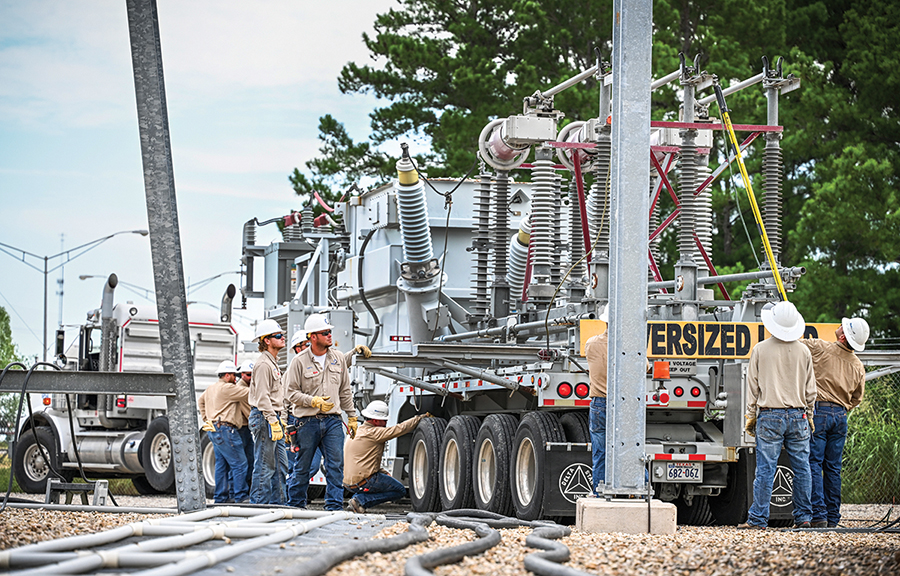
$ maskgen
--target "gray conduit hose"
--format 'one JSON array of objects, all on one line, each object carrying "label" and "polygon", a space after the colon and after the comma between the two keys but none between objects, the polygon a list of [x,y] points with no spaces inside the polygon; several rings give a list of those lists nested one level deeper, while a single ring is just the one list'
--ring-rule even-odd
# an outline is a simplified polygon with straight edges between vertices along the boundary
[{"label": "gray conduit hose", "polygon": [[[430,576],[434,573],[430,569],[437,566],[457,562],[466,556],[470,556],[480,554],[500,543],[501,539],[500,533],[489,526],[486,522],[478,520],[466,520],[459,518],[452,518],[446,513],[441,513],[436,519],[438,523],[454,528],[461,528],[474,530],[479,539],[449,548],[439,549],[422,555],[409,558],[405,565],[405,576]],[[463,512],[457,509],[456,513]]]}]

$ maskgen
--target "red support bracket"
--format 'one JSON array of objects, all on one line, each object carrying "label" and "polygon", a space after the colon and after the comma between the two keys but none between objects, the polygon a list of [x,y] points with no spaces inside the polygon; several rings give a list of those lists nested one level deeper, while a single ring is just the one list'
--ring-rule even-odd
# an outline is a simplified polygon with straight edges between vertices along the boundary
[{"label": "red support bracket", "polygon": [[[718,276],[714,266],[706,251],[702,245],[695,231],[693,237],[696,245],[706,264],[709,269],[710,273],[713,277]],[[731,299],[728,292],[723,283],[719,282],[717,284],[725,299],[730,301]]]},{"label": "red support bracket", "polygon": [[[663,179],[660,178],[655,187],[654,193],[651,199],[650,214],[652,214],[659,197],[663,184]],[[666,173],[670,170],[671,166],[674,161],[675,153],[666,155],[662,164],[664,165],[664,170]]]},{"label": "red support bracket", "polygon": [[680,204],[672,186],[668,180],[666,173],[652,152],[650,155],[651,162],[657,171],[663,183],[666,187],[676,206],[676,207],[680,208]]},{"label": "red support bracket", "polygon": [[[735,156],[729,156],[725,163],[721,164],[697,189],[694,193],[694,197],[698,195],[716,179],[736,158]],[[748,136],[740,146],[742,154],[746,149],[762,132],[753,132]]]},{"label": "red support bracket", "polygon": [[668,216],[663,222],[654,232],[649,235],[649,241],[653,241],[666,227],[680,215],[680,209],[676,209],[673,213]]},{"label": "red support bracket", "polygon": [[[648,249],[649,266],[654,278],[657,282],[661,282],[662,280],[661,274],[659,270],[652,252]],[[660,291],[663,293],[668,293],[666,289],[662,288]]]}]

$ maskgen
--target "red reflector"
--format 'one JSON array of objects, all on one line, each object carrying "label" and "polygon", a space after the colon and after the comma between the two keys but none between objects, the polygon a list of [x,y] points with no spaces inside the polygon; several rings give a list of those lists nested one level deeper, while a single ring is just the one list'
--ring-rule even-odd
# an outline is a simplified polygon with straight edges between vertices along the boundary
[{"label": "red reflector", "polygon": [[572,386],[568,383],[564,382],[559,384],[557,388],[557,394],[561,397],[565,398],[569,397],[572,393]]},{"label": "red reflector", "polygon": [[659,396],[659,402],[662,404],[668,404],[670,397],[668,393],[666,392],[662,392]]},{"label": "red reflector", "polygon": [[675,396],[680,397],[684,394],[684,390],[682,387],[678,386],[674,388],[674,392]]},{"label": "red reflector", "polygon": [[589,385],[582,383],[578,383],[575,388],[575,394],[580,398],[584,398],[588,397],[589,393]]},{"label": "red reflector", "polygon": [[693,387],[691,390],[691,395],[694,397],[699,397],[701,393],[701,390],[697,387]]},{"label": "red reflector", "polygon": [[124,398],[117,398],[115,403],[117,408],[125,408],[126,406],[126,399]]},{"label": "red reflector", "polygon": [[51,404],[51,398],[49,397],[43,397],[42,401],[43,405],[48,406],[52,405]]}]

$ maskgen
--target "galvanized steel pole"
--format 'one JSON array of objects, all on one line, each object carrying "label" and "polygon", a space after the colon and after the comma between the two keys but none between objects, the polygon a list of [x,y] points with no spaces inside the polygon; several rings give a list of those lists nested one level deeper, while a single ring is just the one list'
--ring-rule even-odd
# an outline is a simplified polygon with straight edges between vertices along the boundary
[{"label": "galvanized steel pole", "polygon": [[646,372],[647,270],[649,207],[649,185],[652,0],[614,0],[612,64],[613,71],[610,248],[610,331],[608,361],[607,439],[605,495],[646,494],[645,466]]},{"label": "galvanized steel pole", "polygon": [[201,482],[197,408],[192,367],[185,289],[164,81],[156,0],[126,0],[131,46],[152,257],[162,357],[163,371],[175,375],[176,395],[167,399],[167,411],[172,449],[177,501],[180,513],[206,508],[205,491]]}]

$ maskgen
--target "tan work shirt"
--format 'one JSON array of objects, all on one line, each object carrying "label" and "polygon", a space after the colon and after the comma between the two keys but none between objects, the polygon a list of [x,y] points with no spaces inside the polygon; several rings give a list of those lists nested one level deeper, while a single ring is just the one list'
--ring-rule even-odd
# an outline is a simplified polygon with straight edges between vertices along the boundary
[{"label": "tan work shirt", "polygon": [[607,373],[608,339],[609,332],[608,330],[602,334],[593,336],[586,341],[585,348],[585,356],[587,360],[590,379],[590,397],[607,397]]},{"label": "tan work shirt", "polygon": [[327,414],[340,414],[342,410],[350,417],[356,417],[356,411],[353,403],[349,375],[345,358],[343,354],[330,347],[326,353],[323,367],[316,361],[311,346],[293,358],[285,375],[285,397],[291,407],[291,413],[297,417],[313,416],[320,413],[319,409],[311,406],[312,398],[318,396],[328,396],[335,405]]},{"label": "tan work shirt", "polygon": [[242,405],[247,404],[248,388],[219,379],[202,393],[198,401],[198,407],[203,421],[222,422],[239,427],[247,426],[247,418],[243,413]]},{"label": "tan work shirt", "polygon": [[413,431],[425,415],[418,415],[392,427],[379,427],[366,422],[360,426],[354,439],[348,439],[345,444],[344,451],[344,476],[343,483],[348,486],[356,484],[381,470],[381,464],[385,442]]},{"label": "tan work shirt", "polygon": [[844,407],[849,411],[858,406],[863,398],[865,385],[865,370],[862,363],[853,351],[836,342],[829,342],[818,339],[804,339],[800,341],[808,347],[812,355],[813,363],[817,386],[817,400],[836,403]]},{"label": "tan work shirt", "polygon": [[238,378],[235,383],[235,385],[245,390],[246,390],[247,396],[241,403],[241,411],[243,419],[240,427],[247,426],[249,422],[249,416],[251,408],[249,401],[249,383],[245,382],[242,378]]},{"label": "tan work shirt", "polygon": [[798,408],[813,410],[817,392],[812,359],[809,349],[798,341],[785,342],[773,337],[755,345],[750,357],[747,374],[748,394],[747,414],[756,415],[756,408]]},{"label": "tan work shirt", "polygon": [[254,363],[251,375],[251,382],[249,388],[249,404],[261,411],[267,422],[274,423],[279,417],[286,419],[284,411],[284,394],[282,384],[282,375],[275,359],[269,351],[263,351]]}]

